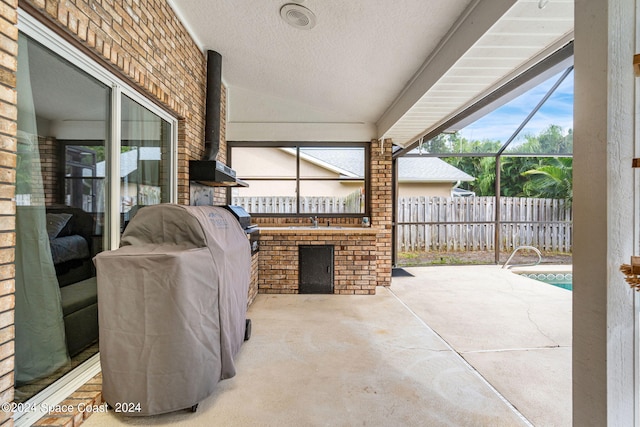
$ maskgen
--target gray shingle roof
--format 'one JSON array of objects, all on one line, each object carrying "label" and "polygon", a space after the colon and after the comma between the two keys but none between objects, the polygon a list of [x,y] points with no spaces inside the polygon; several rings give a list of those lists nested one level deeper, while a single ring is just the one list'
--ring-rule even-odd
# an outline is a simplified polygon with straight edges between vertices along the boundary
[{"label": "gray shingle roof", "polygon": [[426,182],[443,182],[474,181],[474,177],[436,157],[402,157],[398,159],[398,173],[399,181]]},{"label": "gray shingle roof", "polygon": [[[474,177],[436,157],[403,157],[398,159],[399,182],[443,182],[474,181]],[[352,148],[303,148],[301,152],[338,169],[349,172],[354,176],[364,176],[364,158],[362,149]]]},{"label": "gray shingle roof", "polygon": [[301,156],[309,156],[326,163],[325,167],[333,167],[336,172],[346,175],[350,175],[354,177],[360,177],[364,176],[365,165],[364,164],[364,148],[313,148],[303,147],[301,150]]}]

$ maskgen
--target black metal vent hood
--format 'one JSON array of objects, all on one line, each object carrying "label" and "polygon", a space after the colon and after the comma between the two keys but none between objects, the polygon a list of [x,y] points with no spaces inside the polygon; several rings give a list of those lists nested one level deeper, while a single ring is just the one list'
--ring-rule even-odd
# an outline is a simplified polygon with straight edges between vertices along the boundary
[{"label": "black metal vent hood", "polygon": [[220,143],[221,105],[221,85],[222,57],[217,51],[207,50],[207,72],[205,114],[205,151],[203,159],[189,162],[189,179],[208,186],[249,186],[244,181],[237,179],[235,171],[216,159],[219,151]]}]

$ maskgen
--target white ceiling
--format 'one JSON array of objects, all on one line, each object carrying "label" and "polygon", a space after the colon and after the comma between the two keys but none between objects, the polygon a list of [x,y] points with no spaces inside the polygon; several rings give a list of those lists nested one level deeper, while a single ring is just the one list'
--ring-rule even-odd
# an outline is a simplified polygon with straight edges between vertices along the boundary
[{"label": "white ceiling", "polygon": [[216,50],[223,57],[223,80],[228,89],[227,140],[301,140],[360,141],[383,137],[391,137],[396,144],[404,146],[491,89],[499,86],[533,60],[538,60],[571,39],[573,28],[573,0],[552,0],[541,10],[538,0],[307,0],[297,2],[314,12],[318,22],[312,30],[300,30],[289,25],[280,18],[279,10],[288,0],[169,0],[172,6],[203,50]]}]

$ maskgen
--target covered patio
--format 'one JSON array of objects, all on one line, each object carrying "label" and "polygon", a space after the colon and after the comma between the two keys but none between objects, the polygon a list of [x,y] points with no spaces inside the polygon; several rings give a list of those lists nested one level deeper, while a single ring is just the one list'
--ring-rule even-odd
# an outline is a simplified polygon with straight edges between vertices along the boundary
[{"label": "covered patio", "polygon": [[420,267],[405,269],[414,276],[394,277],[390,288],[379,287],[375,296],[293,295],[259,295],[249,311],[254,326],[252,338],[244,344],[238,356],[236,377],[221,382],[213,395],[201,403],[196,413],[181,411],[154,417],[124,418],[112,412],[94,414],[85,421],[85,426],[142,425],[215,425],[222,419],[225,425],[260,426],[309,425],[490,425],[494,426],[571,425],[571,292],[523,277],[495,266],[466,266],[462,267]]},{"label": "covered patio", "polygon": [[[110,189],[96,251],[117,249],[123,225],[119,159],[122,149],[131,146],[126,136],[126,109],[136,103],[154,116],[163,137],[163,200],[191,204],[190,161],[232,162],[233,144],[276,142],[308,147],[318,144],[364,144],[368,149],[371,187],[364,211],[330,218],[336,228],[357,225],[365,218],[376,233],[367,276],[376,295],[260,295],[249,312],[254,320],[254,338],[239,352],[238,376],[221,384],[216,393],[201,404],[198,412],[125,420],[112,413],[91,415],[87,425],[142,424],[209,425],[223,423],[250,425],[333,423],[465,425],[483,423],[498,425],[637,425],[640,418],[638,375],[638,294],[630,290],[618,268],[638,252],[638,177],[631,164],[638,156],[637,119],[638,99],[635,59],[638,0],[458,0],[450,2],[412,0],[413,7],[398,8],[396,2],[303,2],[319,19],[312,31],[294,29],[269,2],[228,2],[152,0],[129,7],[123,2],[71,2],[24,0],[4,3],[3,92],[2,173],[3,256],[0,307],[2,403],[11,404],[20,364],[16,343],[47,343],[47,339],[20,340],[16,331],[33,320],[19,308],[17,270],[36,264],[19,261],[18,232],[37,228],[18,226],[16,209],[31,203],[31,195],[19,192],[31,181],[18,172],[17,165],[32,165],[19,149],[28,146],[39,156],[40,143],[92,140],[113,161],[107,181]],[[469,119],[544,73],[531,71],[575,40],[574,155],[574,292],[552,289],[493,267],[411,270],[415,277],[391,279],[394,161],[433,134],[453,130],[453,119]],[[220,132],[213,145],[205,136],[206,50],[214,49],[225,58],[220,105]],[[18,61],[25,36],[68,71],[63,75],[46,66],[28,68]],[[29,82],[36,73],[74,83],[69,87],[41,80],[36,96],[46,101],[24,126],[20,115],[33,109],[32,90],[17,90],[17,75]],[[38,167],[37,202],[66,194],[43,184],[54,182],[41,172],[63,172],[54,156]],[[91,366],[42,399],[57,403],[99,370],[97,353]],[[309,222],[300,212],[284,217],[264,218],[259,226],[274,222],[288,228]],[[0,418],[2,425],[30,425],[32,419],[17,411],[5,411]],[[211,190],[211,202],[225,205],[234,190],[221,185]],[[76,90],[78,74],[102,95]],[[81,103],[50,95],[50,88],[82,98]],[[294,173],[287,180],[313,180]],[[562,301],[562,308],[548,309],[552,301]],[[45,237],[45,221],[36,230]],[[74,414],[79,424],[86,414]],[[102,216],[102,209],[86,208]]]}]

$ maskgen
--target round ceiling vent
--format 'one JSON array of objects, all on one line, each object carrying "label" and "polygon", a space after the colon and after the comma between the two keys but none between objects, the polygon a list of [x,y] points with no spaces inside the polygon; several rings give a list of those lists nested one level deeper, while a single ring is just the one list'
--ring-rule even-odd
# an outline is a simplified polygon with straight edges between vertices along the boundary
[{"label": "round ceiling vent", "polygon": [[282,19],[290,25],[297,28],[308,30],[314,27],[316,23],[316,18],[313,12],[301,5],[294,3],[289,3],[281,6],[280,13]]}]

